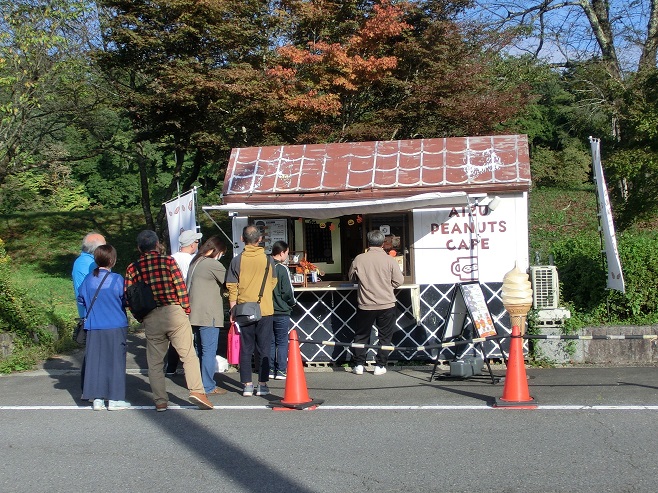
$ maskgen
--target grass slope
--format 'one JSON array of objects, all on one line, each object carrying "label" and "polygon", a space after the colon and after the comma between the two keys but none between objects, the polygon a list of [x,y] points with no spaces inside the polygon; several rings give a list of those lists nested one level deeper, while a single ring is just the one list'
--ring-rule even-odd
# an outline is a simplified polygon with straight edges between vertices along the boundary
[{"label": "grass slope", "polygon": [[[118,259],[114,271],[123,274],[129,264],[138,257],[135,241],[137,234],[146,227],[141,211],[100,211],[49,213],[29,213],[0,216],[0,237],[4,242],[12,263],[13,281],[28,293],[30,297],[63,319],[73,320],[77,316],[71,279],[72,264],[79,254],[82,239],[87,232],[94,231],[101,233],[117,250]],[[204,214],[198,214],[204,238],[220,233]],[[231,231],[225,216],[214,218],[227,233]]]},{"label": "grass slope", "polygon": [[597,236],[599,227],[596,195],[593,187],[584,187],[580,189],[567,189],[543,187],[533,189],[529,195],[529,243],[530,263],[535,265],[535,257],[538,252],[542,266],[549,263],[548,253],[553,242],[569,237],[589,233],[593,236]]}]

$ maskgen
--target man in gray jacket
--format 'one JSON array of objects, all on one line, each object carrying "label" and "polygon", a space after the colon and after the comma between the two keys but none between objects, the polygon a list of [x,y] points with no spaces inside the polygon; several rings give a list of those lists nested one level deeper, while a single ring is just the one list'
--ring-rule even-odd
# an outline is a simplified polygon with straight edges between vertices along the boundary
[{"label": "man in gray jacket", "polygon": [[[354,260],[349,270],[348,277],[351,281],[358,283],[357,300],[358,305],[356,321],[357,325],[354,338],[354,344],[368,344],[373,323],[378,327],[379,346],[390,346],[393,333],[396,323],[396,298],[393,290],[404,282],[404,277],[397,262],[382,249],[385,238],[384,234],[377,229],[366,234],[369,247],[366,252],[358,255]],[[363,374],[367,350],[363,348],[353,348],[353,372],[358,375]],[[376,353],[374,375],[382,375],[386,373],[386,367],[389,351],[380,349]]]}]

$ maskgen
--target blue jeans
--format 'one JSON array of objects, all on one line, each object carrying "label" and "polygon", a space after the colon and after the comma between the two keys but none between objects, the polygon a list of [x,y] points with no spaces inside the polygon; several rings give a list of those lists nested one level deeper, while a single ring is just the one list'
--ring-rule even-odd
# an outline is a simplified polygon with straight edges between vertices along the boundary
[{"label": "blue jeans", "polygon": [[276,371],[287,372],[288,342],[288,336],[290,325],[290,315],[275,315],[273,317],[273,335],[270,354],[270,374],[276,374]]},{"label": "blue jeans", "polygon": [[219,328],[210,326],[193,326],[196,350],[200,361],[201,373],[204,390],[208,393],[215,389],[216,385],[214,378],[216,363],[216,358],[219,335]]}]

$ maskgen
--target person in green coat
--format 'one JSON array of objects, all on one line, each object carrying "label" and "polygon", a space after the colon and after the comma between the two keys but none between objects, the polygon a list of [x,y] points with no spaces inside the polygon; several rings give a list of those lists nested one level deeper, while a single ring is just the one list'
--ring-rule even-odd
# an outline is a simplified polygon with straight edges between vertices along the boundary
[{"label": "person in green coat", "polygon": [[288,335],[291,321],[290,317],[292,310],[296,303],[289,268],[285,263],[289,254],[289,245],[283,241],[278,241],[273,244],[271,256],[275,263],[275,268],[279,281],[273,291],[274,314],[273,319],[273,335],[270,354],[270,378],[281,380],[286,379],[287,373]]}]

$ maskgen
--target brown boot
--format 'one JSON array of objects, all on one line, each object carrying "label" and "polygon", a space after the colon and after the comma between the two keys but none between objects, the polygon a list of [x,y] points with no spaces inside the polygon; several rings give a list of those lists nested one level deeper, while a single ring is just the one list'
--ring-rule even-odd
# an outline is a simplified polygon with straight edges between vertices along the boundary
[{"label": "brown boot", "polygon": [[210,410],[215,409],[213,405],[208,399],[205,393],[190,392],[188,400],[192,403],[198,405],[199,409],[206,410]]}]

